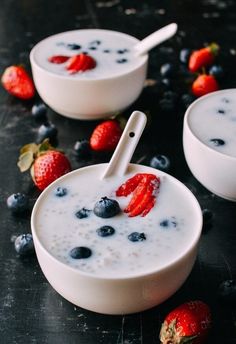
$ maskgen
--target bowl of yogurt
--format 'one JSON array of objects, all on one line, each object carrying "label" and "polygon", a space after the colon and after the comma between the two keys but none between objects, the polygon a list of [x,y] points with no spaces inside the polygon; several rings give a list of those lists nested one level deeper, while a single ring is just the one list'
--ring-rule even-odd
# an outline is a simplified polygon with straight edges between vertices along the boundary
[{"label": "bowl of yogurt", "polygon": [[225,199],[236,201],[236,106],[236,89],[226,89],[211,93],[198,99],[190,105],[186,112],[184,120],[183,137],[183,144],[185,157],[188,165],[191,171],[198,181],[210,191],[215,194]]},{"label": "bowl of yogurt", "polygon": [[[172,176],[150,167],[130,163],[124,168],[124,161],[130,158],[132,149],[125,156],[117,160],[124,147],[131,147],[137,131],[133,129],[131,136],[126,129],[110,163],[89,166],[71,172],[55,181],[43,191],[36,202],[32,213],[31,224],[36,253],[42,270],[46,278],[55,290],[67,300],[78,306],[95,312],[107,314],[125,314],[143,311],[160,304],[176,292],[188,277],[195,262],[202,226],[202,212],[196,199],[187,187]],[[108,213],[108,203],[111,206]],[[104,216],[104,203],[106,212]]]},{"label": "bowl of yogurt", "polygon": [[142,91],[147,72],[148,60],[148,51],[154,46],[171,37],[177,31],[177,26],[173,23],[159,30],[141,41],[134,37],[117,31],[97,29],[84,29],[65,32],[53,35],[41,41],[31,50],[30,59],[35,86],[39,94],[46,104],[58,113],[71,118],[89,120],[111,117],[130,106],[139,96]]}]

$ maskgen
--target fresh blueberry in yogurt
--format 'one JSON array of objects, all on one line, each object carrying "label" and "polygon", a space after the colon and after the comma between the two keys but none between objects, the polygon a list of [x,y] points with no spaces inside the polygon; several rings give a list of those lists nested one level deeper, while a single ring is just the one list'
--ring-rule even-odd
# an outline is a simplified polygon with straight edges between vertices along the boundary
[{"label": "fresh blueberry in yogurt", "polygon": [[15,240],[14,245],[16,252],[21,256],[27,256],[32,254],[35,252],[34,247],[33,239],[31,234],[27,233],[29,234],[22,234],[18,236]]},{"label": "fresh blueberry in yogurt", "polygon": [[150,166],[157,169],[164,171],[167,171],[170,167],[170,161],[168,157],[164,155],[159,154],[154,156],[153,156],[150,162]]},{"label": "fresh blueberry in yogurt", "polygon": [[92,46],[87,49],[93,50],[97,50],[97,47],[93,46]]},{"label": "fresh blueberry in yogurt", "polygon": [[115,233],[115,229],[113,227],[106,225],[104,226],[103,226],[97,229],[96,231],[99,236],[103,237],[107,237],[113,235]]},{"label": "fresh blueberry in yogurt", "polygon": [[29,199],[25,194],[21,193],[14,193],[7,198],[7,206],[14,214],[18,214],[23,213],[28,210],[29,206]]},{"label": "fresh blueberry in yogurt", "polygon": [[96,45],[100,45],[101,43],[101,41],[99,40],[93,40],[95,41],[91,41],[90,44],[92,46]]},{"label": "fresh blueberry in yogurt", "polygon": [[211,139],[210,140],[210,144],[211,142],[213,146],[217,147],[225,145],[225,141],[219,138],[213,138]]},{"label": "fresh blueberry in yogurt", "polygon": [[224,97],[222,98],[222,102],[227,104],[231,102],[230,101],[228,98]]},{"label": "fresh blueberry in yogurt", "polygon": [[220,114],[224,115],[226,112],[224,109],[220,108],[218,110],[217,108],[217,113]]},{"label": "fresh blueberry in yogurt", "polygon": [[81,49],[81,46],[78,44],[72,43],[68,43],[67,46],[68,49],[73,50],[77,50]]},{"label": "fresh blueberry in yogurt", "polygon": [[116,53],[120,54],[124,54],[128,52],[128,49],[120,49],[116,51],[118,52]]},{"label": "fresh blueberry in yogurt", "polygon": [[86,218],[90,215],[91,210],[88,209],[84,207],[83,208],[76,212],[76,214],[75,214],[77,218],[81,219]]},{"label": "fresh blueberry in yogurt", "polygon": [[106,53],[110,53],[111,52],[110,49],[104,49],[103,52]]},{"label": "fresh blueberry in yogurt", "polygon": [[171,217],[170,219],[166,218],[168,219],[164,219],[160,221],[160,226],[166,228],[176,228],[177,226],[177,222],[175,218],[176,217]]},{"label": "fresh blueberry in yogurt", "polygon": [[58,197],[62,197],[66,195],[67,193],[67,189],[62,187],[57,187],[55,191],[55,195]]},{"label": "fresh blueberry in yogurt", "polygon": [[70,252],[70,257],[74,259],[84,259],[89,258],[92,254],[92,252],[90,248],[82,246],[78,246],[80,247],[74,247]]},{"label": "fresh blueberry in yogurt", "polygon": [[122,63],[126,63],[128,60],[124,58],[120,58],[122,59],[117,59],[116,62],[122,64]]},{"label": "fresh blueberry in yogurt", "polygon": [[120,212],[120,208],[119,204],[116,200],[110,199],[106,197],[102,197],[95,205],[94,210],[93,210],[95,215],[102,218],[108,218],[112,217],[116,215]]},{"label": "fresh blueberry in yogurt", "polygon": [[142,232],[143,233],[137,232],[132,232],[132,233],[128,235],[128,239],[133,242],[138,242],[146,240],[146,235]]}]

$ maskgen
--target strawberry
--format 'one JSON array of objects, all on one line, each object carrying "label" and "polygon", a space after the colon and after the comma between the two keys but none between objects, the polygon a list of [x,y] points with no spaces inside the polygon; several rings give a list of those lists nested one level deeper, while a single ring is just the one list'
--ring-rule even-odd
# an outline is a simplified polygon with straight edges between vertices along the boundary
[{"label": "strawberry", "polygon": [[170,312],[166,317],[162,325],[160,333],[160,337],[161,343],[166,344],[181,344],[185,343],[194,344],[199,344],[204,343],[207,337],[210,328],[212,323],[211,316],[211,312],[208,305],[203,302],[199,300],[187,302],[179,306],[175,309]]},{"label": "strawberry", "polygon": [[212,44],[204,48],[198,49],[200,50],[193,51],[191,55],[190,55],[188,67],[191,72],[196,72],[201,68],[208,66],[212,64],[215,58],[219,51],[219,47],[216,43],[212,43]]},{"label": "strawberry", "polygon": [[22,147],[19,158],[18,165],[22,173],[30,168],[31,168],[31,175],[35,185],[41,190],[43,190],[56,179],[67,173],[71,170],[71,166],[69,161],[67,157],[61,152],[57,150],[51,146],[48,139],[45,139],[42,143],[38,145],[34,143],[28,144]]},{"label": "strawberry", "polygon": [[67,63],[66,68],[71,74],[77,73],[78,72],[82,72],[95,68],[96,65],[96,61],[90,56],[86,54],[81,53],[81,54],[70,57]]},{"label": "strawberry", "polygon": [[61,55],[55,55],[48,58],[49,63],[50,62],[56,64],[61,64],[65,62],[70,58],[69,56]]},{"label": "strawberry", "polygon": [[202,96],[211,92],[217,91],[219,88],[218,82],[217,81],[214,76],[210,75],[202,74],[203,75],[199,75],[192,85],[192,93],[197,97],[198,97]]},{"label": "strawberry", "polygon": [[93,150],[98,151],[113,151],[116,147],[118,143],[121,136],[122,132],[121,128],[119,124],[116,120],[107,120],[98,125],[97,126],[94,130],[90,138],[90,145]]},{"label": "strawberry", "polygon": [[12,95],[24,100],[31,99],[35,94],[35,88],[33,82],[31,78],[26,71],[22,66],[17,66],[13,65],[5,69],[5,70],[2,76],[1,81],[4,88]]}]

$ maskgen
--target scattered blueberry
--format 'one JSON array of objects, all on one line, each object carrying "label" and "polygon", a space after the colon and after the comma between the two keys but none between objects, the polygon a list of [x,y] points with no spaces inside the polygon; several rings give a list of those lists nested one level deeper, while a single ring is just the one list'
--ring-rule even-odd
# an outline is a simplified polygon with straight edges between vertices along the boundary
[{"label": "scattered blueberry", "polygon": [[40,141],[42,141],[47,138],[51,139],[55,139],[57,137],[57,133],[58,131],[55,125],[50,122],[46,122],[41,125],[38,130],[38,136]]},{"label": "scattered blueberry", "polygon": [[93,50],[97,50],[97,47],[93,46],[92,46],[87,49]]},{"label": "scattered blueberry", "polygon": [[219,286],[218,291],[218,296],[220,300],[226,303],[234,305],[236,302],[236,284],[235,280],[231,280],[233,279],[229,280],[226,280],[222,282]]},{"label": "scattered blueberry", "polygon": [[114,234],[115,233],[115,229],[113,227],[106,225],[104,226],[103,226],[97,229],[96,231],[99,236],[104,237],[110,236]]},{"label": "scattered blueberry", "polygon": [[164,155],[159,154],[154,156],[153,156],[151,160],[150,161],[150,166],[157,169],[164,171],[165,171],[169,170],[170,166],[170,161],[168,157]]},{"label": "scattered blueberry", "polygon": [[35,252],[34,247],[33,239],[31,234],[27,233],[29,234],[22,234],[18,236],[15,240],[14,245],[16,252],[21,256],[27,256],[32,254]]},{"label": "scattered blueberry", "polygon": [[44,103],[41,103],[33,105],[31,112],[33,117],[36,119],[41,120],[41,119],[44,120],[46,119],[47,107]]},{"label": "scattered blueberry", "polygon": [[212,65],[209,70],[209,74],[214,76],[217,79],[222,79],[224,77],[224,73],[223,68],[219,65]]},{"label": "scattered blueberry", "polygon": [[119,54],[123,54],[129,51],[127,50],[129,49],[121,49],[117,50],[118,55]]},{"label": "scattered blueberry", "polygon": [[79,246],[81,247],[76,247],[71,250],[70,253],[71,258],[75,259],[79,259],[88,258],[92,255],[92,250],[87,247]]},{"label": "scattered blueberry", "polygon": [[217,147],[220,146],[224,145],[225,143],[225,141],[221,139],[217,138],[212,138],[214,139],[210,139],[210,141],[213,145]]},{"label": "scattered blueberry", "polygon": [[162,77],[169,77],[173,76],[174,72],[175,72],[175,68],[173,64],[169,63],[167,63],[163,64],[160,68],[160,73]]},{"label": "scattered blueberry", "polygon": [[203,232],[207,232],[212,226],[212,223],[213,215],[212,211],[206,208],[202,210],[203,222]]},{"label": "scattered blueberry", "polygon": [[162,227],[169,228],[167,227],[172,227],[176,228],[177,226],[177,222],[175,218],[175,217],[170,218],[172,219],[165,219],[160,222],[160,226]]},{"label": "scattered blueberry", "polygon": [[76,141],[75,145],[74,146],[74,150],[78,158],[84,158],[89,157],[91,153],[90,144],[88,140],[83,139],[83,140]]},{"label": "scattered blueberry", "polygon": [[183,48],[180,52],[179,57],[180,61],[185,64],[187,64],[188,63],[191,52],[191,50],[187,48]]},{"label": "scattered blueberry", "polygon": [[83,208],[76,212],[76,214],[75,214],[77,218],[81,219],[86,218],[88,217],[91,211],[91,210],[88,209],[84,207]]},{"label": "scattered blueberry", "polygon": [[25,194],[21,193],[17,193],[10,195],[7,199],[7,205],[8,207],[13,213],[18,214],[23,213],[29,209],[29,199]]},{"label": "scattered blueberry", "polygon": [[106,53],[110,53],[110,50],[108,49],[104,49],[103,52]]},{"label": "scattered blueberry", "polygon": [[67,189],[62,187],[57,187],[55,191],[55,195],[58,197],[62,197],[66,195],[67,193]]},{"label": "scattered blueberry", "polygon": [[71,50],[77,50],[81,49],[81,46],[77,44],[73,43],[69,43],[68,45],[67,43],[67,48],[69,48]]},{"label": "scattered blueberry", "polygon": [[161,85],[164,90],[167,90],[171,88],[171,80],[168,78],[165,78],[161,79]]},{"label": "scattered blueberry", "polygon": [[218,109],[217,112],[218,113],[222,115],[225,114],[226,111],[223,109]]},{"label": "scattered blueberry", "polygon": [[177,104],[178,96],[175,92],[171,91],[166,91],[165,93],[164,91],[163,97],[160,101],[159,104],[162,110],[166,111],[170,111],[175,110]]},{"label": "scattered blueberry", "polygon": [[146,235],[143,233],[136,232],[132,232],[132,233],[128,235],[128,239],[133,242],[143,241],[146,240]]},{"label": "scattered blueberry", "polygon": [[112,217],[116,215],[120,212],[120,208],[119,204],[116,200],[110,199],[106,197],[102,197],[95,205],[94,210],[93,210],[95,215],[102,218],[108,218]]},{"label": "scattered blueberry", "polygon": [[188,93],[184,94],[181,97],[181,101],[185,109],[187,109],[196,98],[193,96],[195,95],[187,94]]},{"label": "scattered blueberry", "polygon": [[116,60],[117,63],[126,63],[128,60],[124,58]]}]

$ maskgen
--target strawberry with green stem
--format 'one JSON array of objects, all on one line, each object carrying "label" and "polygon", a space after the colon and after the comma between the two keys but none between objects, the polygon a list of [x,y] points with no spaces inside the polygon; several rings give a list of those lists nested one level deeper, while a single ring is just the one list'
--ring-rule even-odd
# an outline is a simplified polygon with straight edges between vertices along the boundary
[{"label": "strawberry with green stem", "polygon": [[195,72],[199,71],[200,69],[210,65],[214,62],[216,56],[218,55],[219,51],[219,45],[215,43],[211,43],[209,46],[202,48],[192,52],[192,54],[190,55],[188,67],[190,71],[194,73]]}]

